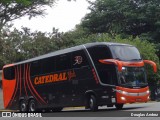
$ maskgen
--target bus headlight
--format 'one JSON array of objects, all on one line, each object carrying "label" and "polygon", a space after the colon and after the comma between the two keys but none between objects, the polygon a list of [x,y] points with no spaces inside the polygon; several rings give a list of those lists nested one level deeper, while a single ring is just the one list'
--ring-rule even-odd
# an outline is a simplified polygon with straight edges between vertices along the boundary
[{"label": "bus headlight", "polygon": [[115,90],[118,92],[122,94],[127,95],[128,93],[128,92],[120,90]]},{"label": "bus headlight", "polygon": [[121,97],[121,100],[125,101],[127,99],[125,97]]}]

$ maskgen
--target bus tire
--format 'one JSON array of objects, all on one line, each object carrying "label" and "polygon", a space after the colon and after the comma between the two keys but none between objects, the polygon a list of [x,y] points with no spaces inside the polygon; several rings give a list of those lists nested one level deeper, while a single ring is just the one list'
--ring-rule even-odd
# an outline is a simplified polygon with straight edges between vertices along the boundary
[{"label": "bus tire", "polygon": [[21,100],[20,103],[19,108],[20,112],[27,112],[28,108],[27,110],[27,102],[25,100]]},{"label": "bus tire", "polygon": [[121,110],[122,109],[124,104],[115,104],[116,109]]},{"label": "bus tire", "polygon": [[32,98],[29,102],[29,107],[28,105],[29,109],[29,112],[33,112],[37,111],[36,101],[33,99]]},{"label": "bus tire", "polygon": [[88,102],[89,103],[89,107],[91,111],[97,111],[98,109],[97,100],[96,102],[96,97],[93,95],[91,95]]}]

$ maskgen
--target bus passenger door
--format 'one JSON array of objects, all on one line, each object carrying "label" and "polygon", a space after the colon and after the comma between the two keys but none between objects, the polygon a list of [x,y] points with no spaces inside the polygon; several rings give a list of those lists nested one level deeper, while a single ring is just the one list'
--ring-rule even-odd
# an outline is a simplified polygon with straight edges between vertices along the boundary
[{"label": "bus passenger door", "polygon": [[90,78],[91,74],[90,72],[89,74],[90,68],[89,63],[85,53],[83,50],[79,50],[72,53],[72,70],[74,71],[75,75],[75,77],[71,79],[72,83],[72,103],[75,105],[81,105],[83,103],[83,99],[86,89],[86,84],[83,84],[86,80]]},{"label": "bus passenger door", "polygon": [[78,101],[79,97],[79,93],[78,90],[79,92],[78,86],[79,82],[76,78],[75,80],[72,80],[72,88],[71,101],[73,105],[76,105],[79,100]]},{"label": "bus passenger door", "polygon": [[85,96],[85,92],[91,87],[89,86],[94,86],[90,84],[94,84],[92,83],[96,81],[93,80],[92,82],[93,77],[91,69],[89,66],[83,66],[78,69],[74,69],[74,70],[76,74],[76,78],[72,80],[72,100],[73,104],[78,105],[76,106],[84,104]]},{"label": "bus passenger door", "polygon": [[112,103],[112,101],[113,103],[112,98],[115,98],[115,92],[113,90],[113,86],[117,85],[117,81],[116,68],[115,69],[114,65],[108,65],[101,64],[97,65],[97,68],[98,74],[102,83],[106,85],[103,87],[104,89],[102,93],[103,93],[102,96],[104,98],[105,98],[107,103]]}]

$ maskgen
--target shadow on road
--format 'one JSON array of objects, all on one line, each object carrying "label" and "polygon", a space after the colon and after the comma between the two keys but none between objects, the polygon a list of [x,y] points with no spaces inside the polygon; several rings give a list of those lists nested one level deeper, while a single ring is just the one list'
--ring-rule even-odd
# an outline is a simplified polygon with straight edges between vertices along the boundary
[{"label": "shadow on road", "polygon": [[77,110],[68,110],[56,112],[51,112],[53,111],[50,112],[46,112],[49,113],[70,113],[70,112],[74,113],[81,112],[86,112],[84,113],[89,112],[95,113],[98,112],[112,112],[116,111],[114,112],[122,111],[135,110],[135,108],[138,112],[139,110],[137,109],[147,108],[145,107],[130,107],[126,108],[121,109],[123,110],[118,110],[115,108],[108,108],[104,109],[106,108],[98,109],[98,111],[94,112],[90,111],[89,109]]},{"label": "shadow on road", "polygon": [[117,110],[116,108],[106,108],[100,109],[96,112],[91,112],[93,111],[82,109],[84,110],[69,110],[65,111],[57,112],[43,113],[44,116],[49,117],[54,117],[52,116],[57,117],[119,117],[130,116],[131,112],[136,109],[137,111],[141,111],[139,110],[146,107],[127,107],[129,108],[125,108],[121,110]]}]

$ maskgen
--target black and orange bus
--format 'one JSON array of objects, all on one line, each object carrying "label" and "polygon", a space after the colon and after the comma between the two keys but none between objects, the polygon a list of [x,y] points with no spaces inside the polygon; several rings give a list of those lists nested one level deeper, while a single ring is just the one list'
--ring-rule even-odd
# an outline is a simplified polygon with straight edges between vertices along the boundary
[{"label": "black and orange bus", "polygon": [[147,60],[143,60],[137,48],[131,45],[116,43],[99,42],[95,43],[90,43],[61,50],[47,54],[17,63],[6,65],[3,68],[2,80],[3,88],[4,109],[18,109],[22,112],[34,112],[43,109],[55,111],[59,111],[66,107],[83,106],[87,109],[94,111],[98,110],[98,106],[102,106],[105,105],[109,107],[113,107],[114,106],[118,109],[122,109],[125,103],[144,102],[148,102],[150,94],[147,79],[145,67],[145,63],[153,66],[153,71],[156,72],[157,70],[156,65],[153,61]]}]

